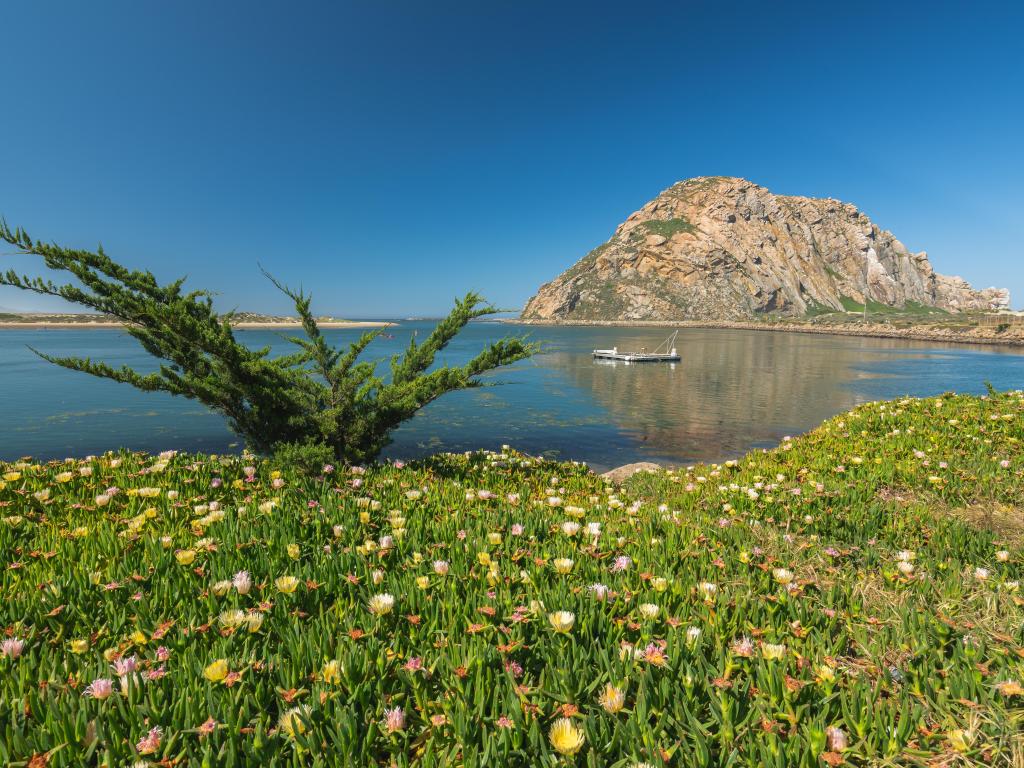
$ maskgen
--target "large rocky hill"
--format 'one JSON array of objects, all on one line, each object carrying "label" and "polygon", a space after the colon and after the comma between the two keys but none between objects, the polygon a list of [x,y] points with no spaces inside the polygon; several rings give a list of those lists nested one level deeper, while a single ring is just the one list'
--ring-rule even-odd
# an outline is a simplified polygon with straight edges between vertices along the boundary
[{"label": "large rocky hill", "polygon": [[854,308],[865,301],[891,307],[917,309],[933,307],[952,312],[1005,308],[1010,302],[1006,289],[974,290],[964,279],[935,274],[925,252],[911,253],[892,233],[881,229],[852,205],[835,200],[776,195],[761,186],[737,177],[701,177],[674,184],[620,224],[610,240],[592,251],[556,279],[542,286],[524,308],[523,319],[564,321],[617,320],[742,320],[770,314],[797,317]]}]

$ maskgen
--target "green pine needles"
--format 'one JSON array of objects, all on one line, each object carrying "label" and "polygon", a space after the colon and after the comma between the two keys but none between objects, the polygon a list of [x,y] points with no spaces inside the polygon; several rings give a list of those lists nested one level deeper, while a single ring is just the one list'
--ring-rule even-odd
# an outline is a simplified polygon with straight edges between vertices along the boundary
[{"label": "green pine needles", "polygon": [[183,278],[162,286],[149,271],[132,271],[111,260],[99,247],[96,252],[66,248],[34,240],[21,228],[13,230],[0,219],[0,237],[23,254],[39,255],[48,269],[71,274],[78,283],[59,285],[47,279],[21,275],[12,270],[0,275],[0,284],[64,299],[122,320],[128,333],[161,362],[158,372],[144,374],[126,366],[118,368],[86,358],[52,356],[32,350],[55,365],[124,383],[145,391],[160,391],[197,400],[227,417],[230,426],[255,452],[284,454],[307,465],[329,459],[353,464],[374,459],[389,441],[391,432],[420,409],[447,392],[483,385],[479,375],[533,355],[538,347],[520,338],[506,338],[491,344],[462,367],[433,366],[437,355],[472,320],[498,311],[472,292],[462,298],[421,344],[412,339],[404,353],[391,358],[389,381],[377,374],[377,364],[359,358],[381,330],[370,331],[344,349],[328,345],[310,309],[311,297],[266,276],[293,301],[305,335],[287,337],[299,347],[293,354],[271,358],[269,347],[250,349],[236,340],[231,323],[233,314],[218,315],[208,291],[182,292]]}]

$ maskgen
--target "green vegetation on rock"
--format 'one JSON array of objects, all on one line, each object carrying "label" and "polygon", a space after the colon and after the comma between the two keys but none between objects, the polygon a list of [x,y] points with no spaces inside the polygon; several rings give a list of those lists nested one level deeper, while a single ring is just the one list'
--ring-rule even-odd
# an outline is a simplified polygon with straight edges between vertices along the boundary
[{"label": "green vegetation on rock", "polygon": [[643,223],[643,227],[648,233],[653,234],[660,235],[669,239],[675,234],[681,232],[694,233],[697,228],[684,218],[674,218],[666,220],[650,220]]}]

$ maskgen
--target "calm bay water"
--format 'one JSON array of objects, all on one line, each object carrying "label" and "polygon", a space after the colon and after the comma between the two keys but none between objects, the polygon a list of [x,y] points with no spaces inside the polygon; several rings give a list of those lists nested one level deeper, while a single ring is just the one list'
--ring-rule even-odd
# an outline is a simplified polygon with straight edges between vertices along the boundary
[{"label": "calm bay water", "polygon": [[[809,429],[824,419],[864,401],[908,395],[925,396],[948,391],[981,393],[986,379],[999,389],[1024,387],[1024,353],[992,347],[968,347],[918,342],[732,330],[681,330],[676,344],[683,358],[680,364],[625,365],[593,362],[590,353],[593,348],[654,348],[671,332],[671,328],[540,328],[480,322],[469,326],[443,355],[441,362],[463,364],[487,341],[520,331],[546,343],[546,353],[487,377],[498,386],[450,394],[435,402],[396,432],[387,457],[413,458],[444,450],[494,449],[505,443],[529,453],[586,461],[599,470],[640,459],[675,464],[727,459]],[[60,330],[0,330],[0,459],[30,455],[42,459],[91,454],[118,447],[155,451],[171,449],[217,452],[241,450],[237,438],[228,431],[222,418],[195,402],[158,393],[140,393],[127,386],[60,369],[36,357],[27,346],[55,355],[77,355],[144,370],[153,369],[151,359],[129,335],[117,330]],[[428,322],[404,322],[394,330],[394,339],[377,339],[367,357],[384,361],[404,348],[415,329],[422,338],[433,325]],[[291,347],[277,331],[238,331],[239,339],[253,346],[272,345],[277,352]],[[343,344],[359,336],[358,330],[326,330],[329,341]]]}]

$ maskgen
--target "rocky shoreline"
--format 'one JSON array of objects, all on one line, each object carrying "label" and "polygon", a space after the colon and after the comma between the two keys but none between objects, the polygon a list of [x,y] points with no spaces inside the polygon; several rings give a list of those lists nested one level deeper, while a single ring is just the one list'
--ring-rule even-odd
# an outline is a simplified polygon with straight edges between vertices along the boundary
[{"label": "rocky shoreline", "polygon": [[611,321],[584,320],[560,321],[532,319],[516,319],[509,322],[542,326],[658,327],[707,329],[730,329],[846,336],[952,343],[1024,347],[1024,326],[1012,326],[1000,332],[998,328],[978,326],[962,330],[929,326],[900,328],[885,324],[847,323],[824,325],[790,322],[768,323],[749,321]]}]

